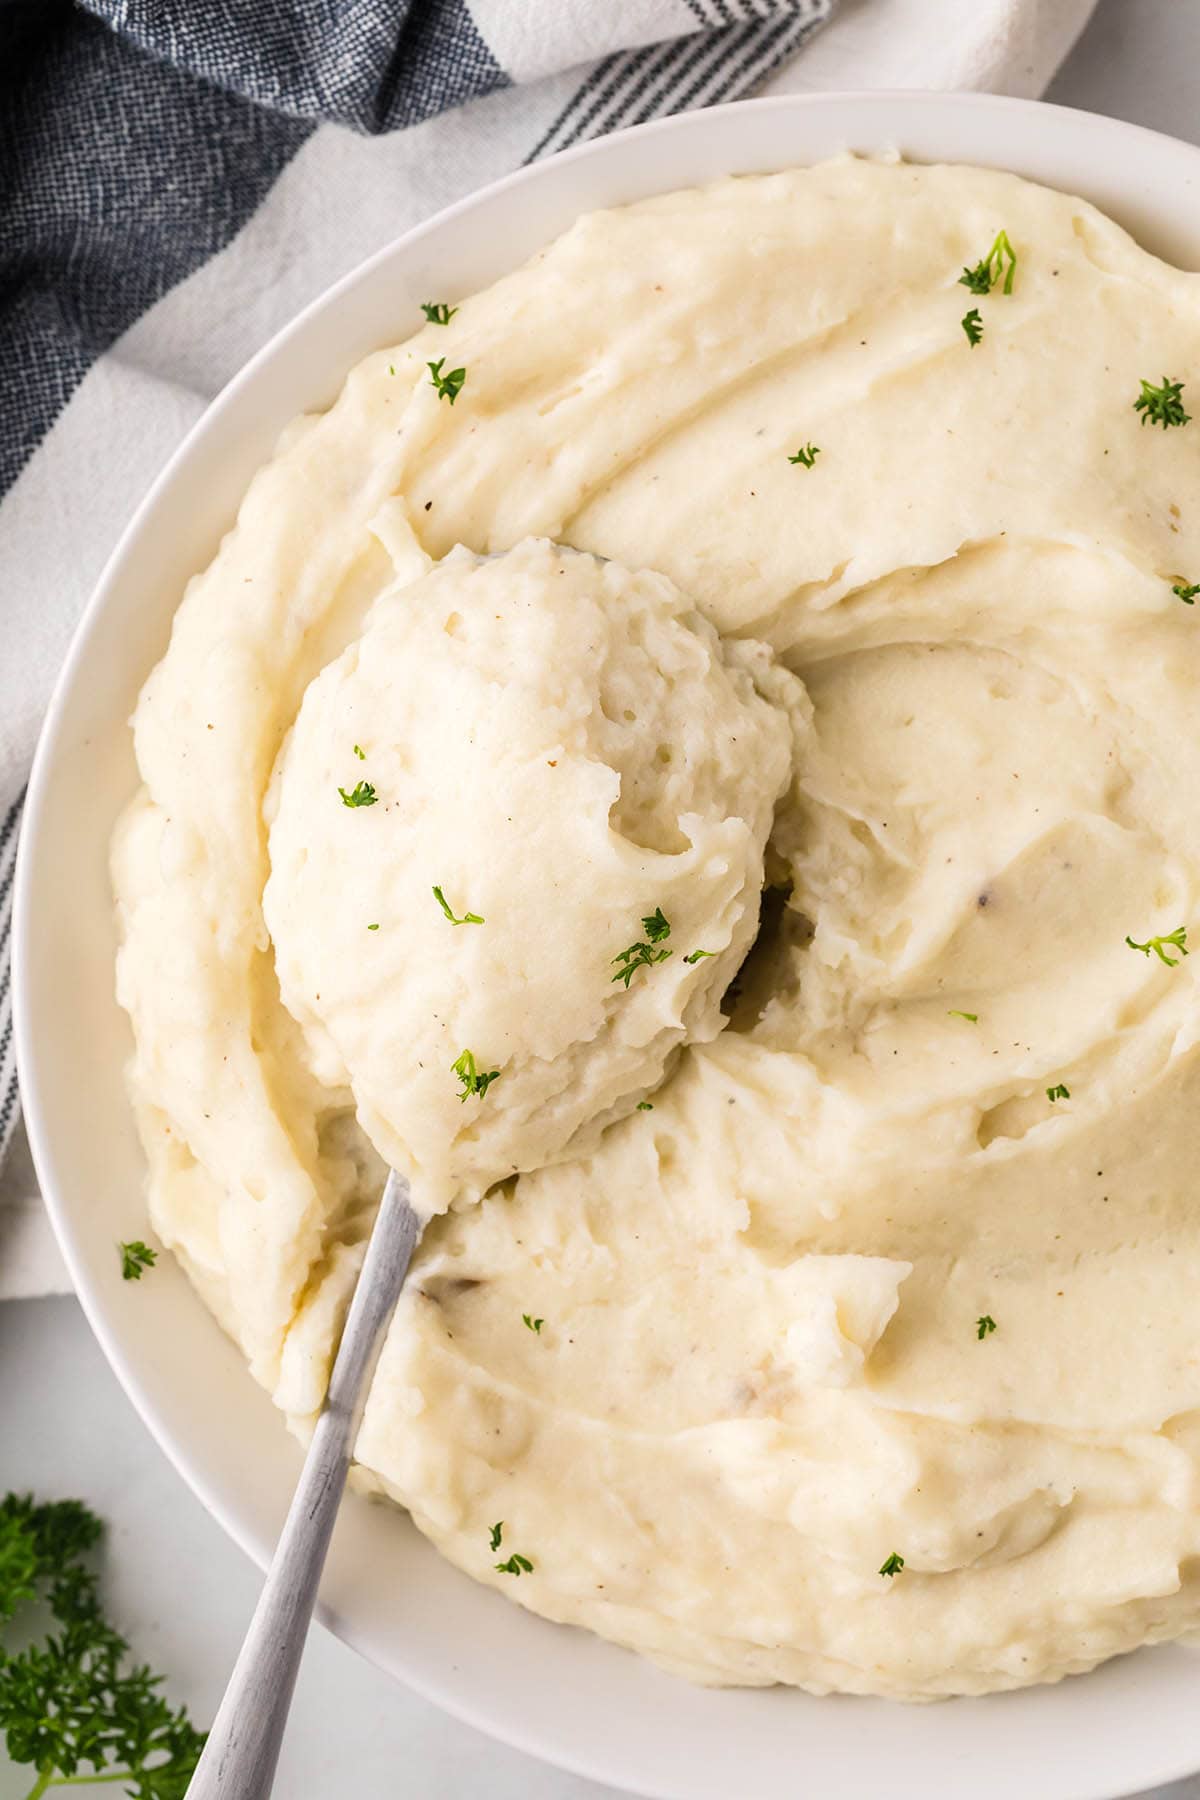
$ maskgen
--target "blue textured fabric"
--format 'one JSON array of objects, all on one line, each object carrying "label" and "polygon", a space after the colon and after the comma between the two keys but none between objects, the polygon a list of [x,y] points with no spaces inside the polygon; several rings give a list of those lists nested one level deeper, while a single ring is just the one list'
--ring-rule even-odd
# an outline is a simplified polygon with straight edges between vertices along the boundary
[{"label": "blue textured fabric", "polygon": [[301,118],[339,122],[363,131],[378,132],[402,128],[508,82],[478,33],[463,0],[418,4],[408,0],[271,0],[266,5],[230,0],[85,0],[83,4],[133,44],[172,65],[264,106]]},{"label": "blue textured fabric", "polygon": [[8,487],[91,363],[157,299],[230,240],[314,126],[260,108],[148,56],[63,0],[0,0],[0,495]]}]

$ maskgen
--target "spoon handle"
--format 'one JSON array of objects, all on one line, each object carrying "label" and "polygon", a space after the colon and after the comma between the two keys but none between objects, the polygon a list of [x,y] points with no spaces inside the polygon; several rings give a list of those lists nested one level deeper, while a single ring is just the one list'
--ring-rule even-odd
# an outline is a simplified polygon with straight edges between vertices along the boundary
[{"label": "spoon handle", "polygon": [[421,1229],[404,1176],[390,1172],[330,1378],[328,1391],[262,1592],[207,1743],[187,1791],[187,1800],[268,1800],[306,1634],[369,1385]]}]

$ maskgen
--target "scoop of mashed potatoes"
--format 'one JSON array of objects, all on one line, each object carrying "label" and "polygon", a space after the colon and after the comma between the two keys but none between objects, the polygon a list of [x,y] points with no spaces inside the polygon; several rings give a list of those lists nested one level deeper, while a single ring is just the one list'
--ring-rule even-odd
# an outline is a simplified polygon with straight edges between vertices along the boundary
[{"label": "scoop of mashed potatoes", "polygon": [[580,1148],[655,1088],[679,1045],[711,1040],[724,1023],[719,1001],[757,929],[765,841],[792,765],[793,722],[754,687],[753,673],[804,716],[803,689],[757,644],[726,645],[666,579],[535,541],[485,561],[460,549],[423,577],[380,596],[365,632],[310,685],[282,753],[268,809],[270,873],[263,901],[284,1003],[303,1029],[317,1079],[354,1092],[359,1118],[380,1154],[412,1175],[415,1204],[429,1211]]},{"label": "scoop of mashed potatoes", "polygon": [[[748,913],[735,921],[730,868],[666,891],[645,876],[719,840],[720,802],[677,758],[735,757],[715,721],[743,705],[711,702],[693,733],[685,694],[665,695],[666,733],[635,734],[638,781],[671,779],[655,819],[674,817],[678,840],[623,822],[631,774],[593,717],[596,842],[630,860],[629,898],[603,929],[587,878],[564,867],[579,921],[540,912],[605,1032],[681,1044],[653,1101],[477,1203],[430,1223],[370,1395],[356,1454],[443,1553],[519,1603],[706,1680],[907,1696],[978,1693],[1074,1673],[1118,1652],[1200,1628],[1200,278],[1163,266],[1087,204],[996,172],[843,158],[582,218],[557,242],[450,320],[365,359],[328,413],[296,426],[184,601],[135,719],[144,780],[115,852],[124,944],[119,973],[157,1227],[289,1414],[318,1402],[384,1166],[362,1122],[383,1142],[402,1098],[374,1037],[389,1028],[369,1014],[366,973],[327,980],[337,927],[357,971],[379,969],[381,1003],[411,976],[435,1012],[435,976],[406,971],[389,894],[403,896],[403,929],[454,962],[454,1005],[479,1004],[478,1039],[441,1035],[440,1021],[411,1020],[440,1080],[470,1046],[500,1076],[477,1106],[440,1094],[457,1126],[517,1098],[541,1054],[530,1024],[472,995],[472,963],[524,877],[503,815],[489,843],[384,809],[407,779],[369,682],[338,659],[399,615],[398,577],[490,581],[456,550],[509,552],[529,537],[565,544],[669,579],[725,640],[720,652],[663,597],[649,666],[666,667],[669,643],[738,691],[742,638],[768,643],[809,704],[789,705],[794,777],[775,810],[756,942],[725,1001],[728,1023],[703,1042]],[[357,874],[325,901],[320,971],[310,894],[291,905],[292,782],[378,787],[372,808],[320,812],[321,861],[354,855]],[[640,969],[626,993],[606,978],[660,901],[674,956]],[[576,648],[544,672],[530,721],[570,707]],[[308,729],[313,706],[353,683],[365,710]],[[428,365],[445,356],[465,377],[451,405]],[[578,806],[555,824],[574,856],[587,829]],[[468,660],[466,607],[441,657]],[[729,959],[707,977],[685,954],[711,948]],[[429,893],[487,925],[450,925]],[[619,1108],[649,1079],[621,1076]]]}]

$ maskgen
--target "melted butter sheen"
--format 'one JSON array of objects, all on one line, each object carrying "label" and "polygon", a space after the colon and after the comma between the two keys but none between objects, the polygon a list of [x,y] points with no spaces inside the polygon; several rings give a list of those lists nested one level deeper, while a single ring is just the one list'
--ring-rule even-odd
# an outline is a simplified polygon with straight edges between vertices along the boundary
[{"label": "melted butter sheen", "polygon": [[[1200,946],[1200,614],[1170,590],[1200,577],[1200,427],[1143,429],[1133,408],[1141,378],[1177,377],[1200,406],[1200,290],[1083,203],[992,172],[839,160],[805,172],[734,181],[583,219],[533,264],[354,372],[330,413],[302,425],[257,479],[214,565],[190,590],[135,721],[145,788],[114,853],[124,936],[119,985],[138,1037],[133,1086],[150,1159],[153,1222],[295,1420],[316,1408],[381,1173],[346,1087],[331,1082],[280,999],[260,898],[270,869],[263,804],[282,741],[312,680],[350,645],[406,555],[497,551],[539,535],[667,576],[721,633],[765,640],[808,692],[766,861],[777,894],[723,1033],[686,1049],[661,1090],[591,1147],[431,1225],[391,1333],[357,1448],[365,1479],[399,1499],[448,1558],[537,1612],[595,1630],[701,1680],[927,1697],[1046,1681],[1200,1625],[1200,1429],[1197,956],[1170,967],[1125,945],[1187,925]],[[1013,293],[973,297],[956,280],[1005,227],[1019,257]],[[468,379],[453,409],[431,392],[424,362],[448,349]],[[497,1573],[488,1528],[496,1518],[533,1573]],[[959,323],[973,305],[985,332],[972,350]],[[787,461],[806,442],[821,449],[811,470]]]}]

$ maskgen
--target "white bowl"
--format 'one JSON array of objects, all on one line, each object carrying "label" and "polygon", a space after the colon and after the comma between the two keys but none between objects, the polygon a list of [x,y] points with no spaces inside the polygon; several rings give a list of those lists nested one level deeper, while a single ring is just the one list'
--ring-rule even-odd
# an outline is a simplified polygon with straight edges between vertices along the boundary
[{"label": "white bowl", "polygon": [[[164,1451],[236,1542],[265,1566],[297,1472],[298,1452],[269,1403],[173,1263],[135,1290],[122,1286],[114,1244],[144,1228],[143,1162],[121,1082],[131,1037],[113,996],[114,938],[107,872],[109,832],[136,779],[127,720],[144,677],[161,653],[186,577],[209,561],[249,479],[290,417],[331,403],[350,365],[395,334],[426,293],[470,293],[520,262],[584,211],[727,175],[808,163],[845,148],[998,166],[1087,197],[1126,225],[1149,248],[1189,268],[1200,267],[1200,150],[1125,124],[1028,102],[976,96],[903,94],[793,97],[685,115],[589,145],[503,181],[396,242],[320,299],[264,349],[211,407],[146,498],[108,565],[75,639],[42,735],[28,796],[16,887],[15,966],[17,1044],[26,1117],[41,1184],[81,1301],[113,1368]],[[951,1793],[1000,1800],[1022,1791],[1061,1800],[1105,1800],[1200,1767],[1199,1663],[1180,1647],[1139,1652],[1054,1687],[929,1707],[776,1691],[699,1690],[598,1639],[541,1621],[451,1569],[398,1512],[347,1500],[322,1590],[324,1621],[362,1653],[450,1711],[520,1748],[632,1792],[665,1797],[837,1795],[843,1800]]]}]

